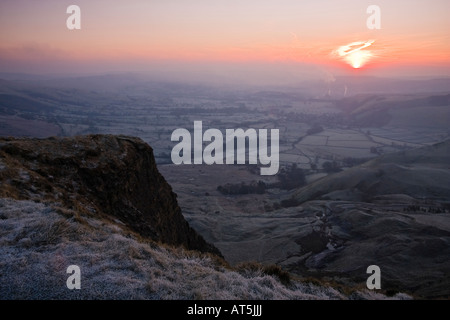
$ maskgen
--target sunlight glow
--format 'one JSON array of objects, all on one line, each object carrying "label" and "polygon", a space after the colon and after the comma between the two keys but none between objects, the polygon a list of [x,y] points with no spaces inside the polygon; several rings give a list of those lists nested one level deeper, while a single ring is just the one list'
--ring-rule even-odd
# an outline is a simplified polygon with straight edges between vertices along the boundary
[{"label": "sunlight glow", "polygon": [[373,44],[376,40],[370,40],[366,41],[360,41],[351,43],[340,47],[334,52],[337,56],[356,69],[360,68],[368,62],[375,56],[371,50],[365,49]]}]

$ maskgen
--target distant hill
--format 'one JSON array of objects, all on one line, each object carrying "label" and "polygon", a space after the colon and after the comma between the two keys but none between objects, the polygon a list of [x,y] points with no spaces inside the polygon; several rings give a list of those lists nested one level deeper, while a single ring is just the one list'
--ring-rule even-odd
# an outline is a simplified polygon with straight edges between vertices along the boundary
[{"label": "distant hill", "polygon": [[335,92],[343,92],[343,88],[347,86],[347,95],[354,95],[363,93],[384,94],[425,93],[445,93],[450,91],[450,78],[419,79],[397,78],[390,78],[366,76],[354,75],[356,76],[338,76],[332,84],[330,84],[330,88]]},{"label": "distant hill", "polygon": [[450,140],[430,146],[384,155],[359,166],[334,174],[325,177],[305,187],[298,189],[293,196],[299,203],[315,199],[342,199],[359,201],[363,200],[369,201],[380,195],[395,194],[402,194],[421,199],[431,199],[450,200]]},{"label": "distant hill", "polygon": [[336,108],[344,112],[350,124],[360,127],[381,127],[386,126],[416,129],[425,126],[428,130],[433,129],[441,128],[445,131],[448,126],[450,114],[450,95],[448,92],[444,94],[416,93],[400,94],[360,94],[336,100],[335,104]]}]

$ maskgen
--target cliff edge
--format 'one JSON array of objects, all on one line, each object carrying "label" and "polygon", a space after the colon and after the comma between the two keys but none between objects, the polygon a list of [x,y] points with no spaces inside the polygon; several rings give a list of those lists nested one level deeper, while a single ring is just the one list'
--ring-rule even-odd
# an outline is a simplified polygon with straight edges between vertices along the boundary
[{"label": "cliff edge", "polygon": [[89,216],[109,217],[118,220],[143,237],[171,245],[182,246],[187,249],[213,253],[222,256],[218,249],[204,240],[185,220],[178,205],[175,193],[157,169],[152,148],[139,138],[125,136],[103,135],[90,135],[65,138],[36,139],[32,138],[0,138],[0,197],[41,202],[61,203],[62,207],[72,209]]}]

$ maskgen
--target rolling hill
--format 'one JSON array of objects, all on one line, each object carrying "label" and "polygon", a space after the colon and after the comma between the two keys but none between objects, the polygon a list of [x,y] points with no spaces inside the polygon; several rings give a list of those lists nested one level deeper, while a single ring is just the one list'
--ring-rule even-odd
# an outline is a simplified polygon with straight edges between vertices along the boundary
[{"label": "rolling hill", "polygon": [[293,198],[300,202],[316,199],[340,199],[360,201],[362,200],[369,201],[378,196],[390,194],[403,194],[414,198],[423,199],[449,200],[450,190],[450,140],[431,146],[383,155],[362,165],[325,177],[307,186],[296,191]]}]

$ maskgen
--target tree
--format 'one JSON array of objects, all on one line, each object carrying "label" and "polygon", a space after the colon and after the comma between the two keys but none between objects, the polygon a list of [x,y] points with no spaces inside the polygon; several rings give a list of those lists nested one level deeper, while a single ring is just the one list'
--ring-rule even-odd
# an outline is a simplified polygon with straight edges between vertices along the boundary
[{"label": "tree", "polygon": [[323,127],[318,124],[314,124],[311,128],[307,130],[307,135],[311,135],[319,133],[323,131],[324,130]]},{"label": "tree", "polygon": [[341,170],[338,165],[336,161],[331,161],[333,162],[327,161],[322,164],[322,168],[323,168],[325,172],[330,173],[338,172],[341,171]]},{"label": "tree", "polygon": [[284,167],[278,175],[278,178],[280,182],[280,188],[283,189],[288,190],[305,185],[306,181],[305,174],[303,169],[297,167],[297,164],[293,163],[290,167],[286,169]]}]

